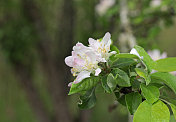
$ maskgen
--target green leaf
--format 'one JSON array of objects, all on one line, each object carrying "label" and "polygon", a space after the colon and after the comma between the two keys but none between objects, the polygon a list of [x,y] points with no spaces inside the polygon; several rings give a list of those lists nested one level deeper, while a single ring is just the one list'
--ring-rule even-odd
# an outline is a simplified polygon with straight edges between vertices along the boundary
[{"label": "green leaf", "polygon": [[147,86],[143,84],[141,84],[141,89],[143,94],[146,99],[147,102],[152,104],[158,100],[160,95],[159,89],[157,87],[149,85]]},{"label": "green leaf", "polygon": [[130,72],[130,77],[136,77],[137,76],[136,72]]},{"label": "green leaf", "polygon": [[152,59],[145,50],[141,47],[136,45],[135,47],[134,47],[139,54],[141,56],[144,63],[149,71],[150,73],[152,70],[155,66],[156,62],[152,60]]},{"label": "green leaf", "polygon": [[167,72],[176,71],[176,58],[174,57],[170,58],[161,59],[156,61],[157,62],[155,68],[154,69],[161,72]]},{"label": "green leaf", "polygon": [[137,81],[139,80],[132,78],[134,79],[131,78],[132,89],[134,89],[138,90],[140,87],[140,81]]},{"label": "green leaf", "polygon": [[160,88],[164,87],[164,84],[154,83],[150,83],[150,85],[157,87],[158,89],[162,89]]},{"label": "green leaf", "polygon": [[112,91],[115,89],[117,84],[114,77],[112,73],[110,73],[107,78],[107,84],[111,90]]},{"label": "green leaf", "polygon": [[90,89],[97,85],[97,83],[101,80],[99,79],[101,78],[97,77],[92,76],[92,77],[87,78],[76,84],[73,83],[71,87],[70,91],[68,95],[69,95],[81,92],[81,91],[85,91]]},{"label": "green leaf", "polygon": [[169,122],[170,118],[170,113],[168,108],[164,103],[159,100],[160,101],[158,101],[152,105],[145,101],[140,104],[137,110],[134,115],[133,122]]},{"label": "green leaf", "polygon": [[111,93],[112,92],[110,88],[107,83],[107,75],[105,76],[103,76],[101,81],[102,85],[102,86],[107,93]]},{"label": "green leaf", "polygon": [[160,88],[160,99],[170,105],[171,104],[175,105],[176,107],[176,94],[168,87],[166,86],[162,86],[164,87]]},{"label": "green leaf", "polygon": [[125,99],[127,107],[130,113],[133,115],[142,101],[142,96],[137,92],[132,92],[134,93],[130,93],[126,95],[125,94]]},{"label": "green leaf", "polygon": [[169,105],[171,106],[172,111],[175,118],[176,120],[176,106],[175,105],[170,103]]},{"label": "green leaf", "polygon": [[169,73],[160,72],[156,72],[156,73],[151,74],[151,78],[154,79],[158,79],[157,82],[159,82],[159,81],[164,83],[169,87],[176,93],[176,76],[173,75]]},{"label": "green leaf", "polygon": [[94,106],[96,103],[95,88],[92,89],[86,92],[87,93],[81,96],[80,97],[80,102],[78,103],[78,107],[81,109],[89,109],[93,107],[94,107]]},{"label": "green leaf", "polygon": [[116,53],[115,58],[126,58],[139,59],[139,57],[133,54],[125,53],[119,53],[121,54],[117,54]]},{"label": "green leaf", "polygon": [[126,106],[125,95],[123,95],[118,98],[117,99],[117,100],[121,105]]},{"label": "green leaf", "polygon": [[146,83],[147,86],[149,84],[151,80],[149,74],[148,76],[148,72],[141,68],[135,68],[137,74],[141,77],[145,79]]},{"label": "green leaf", "polygon": [[174,115],[170,115],[170,122],[175,122],[176,121],[174,117]]},{"label": "green leaf", "polygon": [[136,64],[136,61],[132,60],[134,59],[126,58],[121,58],[117,60],[112,63],[111,67],[114,67],[121,68],[135,64]]},{"label": "green leaf", "polygon": [[119,49],[114,45],[111,45],[110,48],[111,51],[116,51],[118,55],[120,53]]},{"label": "green leaf", "polygon": [[131,86],[130,80],[126,72],[124,72],[124,71],[117,68],[114,68],[112,71],[112,73],[114,76],[116,80],[116,83],[120,86],[127,87]]},{"label": "green leaf", "polygon": [[154,83],[164,85],[162,81],[158,78],[152,76],[153,74],[153,73],[150,75],[151,79],[151,83],[150,84]]},{"label": "green leaf", "polygon": [[116,58],[115,55],[115,54],[109,57],[109,59],[108,64],[112,65],[115,61],[119,59],[120,58]]},{"label": "green leaf", "polygon": [[118,59],[123,58],[124,60],[127,59],[139,59],[139,57],[133,54],[125,53],[121,53],[119,54],[115,54],[111,56],[110,57],[110,61],[116,64],[118,63],[115,63]]},{"label": "green leaf", "polygon": [[[176,101],[176,95],[171,88],[170,88],[164,84],[163,85],[160,89],[160,98],[164,97],[165,99],[167,96],[168,99],[166,100],[170,99],[171,100],[171,99],[175,99]],[[175,103],[175,105],[176,105],[176,104]],[[170,102],[170,101],[169,101],[169,102]]]}]

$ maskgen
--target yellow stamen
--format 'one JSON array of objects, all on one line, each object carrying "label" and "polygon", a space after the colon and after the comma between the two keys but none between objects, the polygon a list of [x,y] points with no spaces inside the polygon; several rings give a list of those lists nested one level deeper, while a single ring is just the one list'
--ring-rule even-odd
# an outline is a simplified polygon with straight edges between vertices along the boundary
[{"label": "yellow stamen", "polygon": [[102,49],[104,50],[101,52],[106,53],[107,52],[106,49]]},{"label": "yellow stamen", "polygon": [[73,76],[76,76],[76,73],[73,73]]}]

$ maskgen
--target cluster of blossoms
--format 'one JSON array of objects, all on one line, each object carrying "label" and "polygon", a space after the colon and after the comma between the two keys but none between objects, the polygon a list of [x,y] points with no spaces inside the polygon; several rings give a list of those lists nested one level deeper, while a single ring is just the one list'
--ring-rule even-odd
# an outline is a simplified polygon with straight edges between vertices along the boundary
[{"label": "cluster of blossoms", "polygon": [[[95,106],[96,102],[96,86],[100,86],[104,91],[106,93],[113,93],[119,103],[126,106],[130,114],[134,115],[133,122],[138,122],[146,120],[151,120],[152,122],[156,120],[161,121],[169,122],[170,118],[170,112],[168,106],[171,108],[173,113],[176,111],[176,104],[173,102],[172,104],[173,98],[168,94],[176,93],[176,76],[172,75],[176,68],[175,64],[176,62],[176,57],[166,58],[168,53],[162,53],[161,54],[159,50],[155,50],[146,52],[141,46],[135,45],[133,49],[128,53],[121,53],[116,46],[112,45],[110,50],[111,41],[111,37],[110,33],[106,33],[102,39],[96,39],[88,38],[89,46],[85,46],[81,43],[77,43],[73,48],[72,55],[65,58],[65,62],[68,66],[72,67],[71,72],[76,77],[74,81],[68,84],[71,87],[68,95],[80,93],[80,101],[77,106],[81,109],[89,109]],[[159,115],[167,115],[163,117]]]},{"label": "cluster of blossoms", "polygon": [[[99,63],[104,62],[108,62],[110,56],[116,53],[116,51],[110,51],[111,40],[111,36],[109,32],[107,32],[103,38],[95,40],[96,39],[90,38],[88,39],[89,45],[90,46],[86,46],[79,42],[73,48],[72,55],[65,58],[65,63],[70,67],[72,67],[71,72],[74,75],[72,76],[76,76],[76,79],[72,82],[70,82],[68,86],[71,86],[73,82],[75,84],[81,82],[82,80],[91,76],[91,74],[95,76],[97,76],[101,73],[102,69],[100,68],[103,68],[99,66]],[[167,57],[167,53],[164,52],[162,55],[159,50],[154,50],[152,51],[148,51],[148,53],[154,61],[165,58]],[[140,56],[136,49],[134,47],[130,52],[130,54],[132,54],[136,55],[141,59],[143,60],[143,56]],[[170,72],[175,75],[176,73],[174,72]],[[153,70],[152,73],[156,72],[157,71]]]},{"label": "cluster of blossoms", "polygon": [[117,53],[114,51],[110,52],[111,38],[111,36],[109,32],[107,32],[103,38],[102,40],[98,39],[96,40],[92,38],[89,38],[88,43],[89,41],[89,46],[85,46],[81,43],[78,42],[73,48],[72,55],[65,58],[65,63],[70,67],[72,67],[71,72],[74,75],[72,76],[76,76],[76,79],[67,86],[70,86],[72,85],[72,83],[76,83],[75,84],[80,82],[84,79],[90,77],[91,74],[98,76],[101,72],[101,67],[97,65],[101,62],[107,62],[107,61],[111,55]]}]

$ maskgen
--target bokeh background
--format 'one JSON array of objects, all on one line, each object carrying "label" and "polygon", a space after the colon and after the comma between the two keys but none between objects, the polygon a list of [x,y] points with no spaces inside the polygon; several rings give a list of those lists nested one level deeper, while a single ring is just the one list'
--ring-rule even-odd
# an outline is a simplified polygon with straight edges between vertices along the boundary
[{"label": "bokeh background", "polygon": [[126,122],[131,121],[131,117],[128,116],[128,112],[125,107],[117,103],[115,97],[111,95],[97,91],[97,96],[98,100],[96,106],[90,110],[81,110],[77,107],[78,97],[77,95],[68,96],[69,87],[67,87],[68,83],[73,80],[70,72],[70,68],[65,65],[64,60],[66,56],[71,55],[72,46],[76,44],[78,41],[87,44],[88,37],[98,38],[102,38],[106,32],[111,32],[113,43],[123,52],[128,52],[136,44],[144,47],[146,51],[157,49],[162,53],[166,51],[168,56],[176,56],[176,0],[0,0],[0,122]]}]

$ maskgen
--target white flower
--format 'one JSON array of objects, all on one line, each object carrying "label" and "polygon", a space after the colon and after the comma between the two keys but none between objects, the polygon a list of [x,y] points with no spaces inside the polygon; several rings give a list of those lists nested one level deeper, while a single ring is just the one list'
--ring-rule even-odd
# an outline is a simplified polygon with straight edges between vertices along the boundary
[{"label": "white flower", "polygon": [[81,71],[76,78],[74,82],[74,83],[78,83],[84,79],[90,77],[90,73],[92,72],[88,71]]},{"label": "white flower", "polygon": [[116,53],[115,51],[109,52],[110,50],[111,40],[111,36],[109,32],[108,31],[100,42],[100,40],[96,40],[92,38],[89,38],[88,42],[89,40],[89,46],[94,49],[94,50],[97,54],[98,55],[102,58],[100,59],[98,59],[102,62],[107,62],[108,59],[111,55]]},{"label": "white flower", "polygon": [[95,76],[98,76],[101,71],[100,67],[99,69],[98,67],[95,71]]},{"label": "white flower", "polygon": [[[97,77],[101,71],[101,70],[98,65],[98,62],[99,64],[100,60],[102,60],[99,54],[98,56],[97,54],[91,47],[87,47],[85,46],[81,43],[77,43],[76,46],[73,47],[72,56],[69,56],[65,58],[65,62],[68,66],[72,67],[71,71],[73,75],[73,76],[77,76],[75,80],[74,79],[74,83],[78,83],[82,81],[84,79],[88,77],[90,77],[91,72],[92,73],[96,73],[95,74]],[[70,82],[69,87],[71,84]]]},{"label": "white flower", "polygon": [[137,56],[141,59],[143,59],[143,56],[140,56],[136,49],[134,47],[130,52],[130,54],[133,54]]},{"label": "white flower", "polygon": [[[69,56],[65,58],[65,62],[68,66],[72,67],[71,72],[74,75],[72,76],[77,76],[73,83],[78,83],[82,81],[84,79],[90,77],[90,75],[91,73],[97,76],[101,73],[101,70],[99,66],[98,65],[99,62],[107,62],[107,61],[111,55],[117,53],[114,51],[110,52],[111,39],[110,38],[111,36],[109,32],[105,34],[105,35],[101,41],[99,40],[95,40],[91,38],[89,38],[89,47],[85,46],[81,43],[77,43],[76,46],[73,47],[72,56]],[[72,85],[72,81],[71,84],[70,82],[68,86],[70,86]]]},{"label": "white flower", "polygon": [[98,14],[100,15],[104,15],[108,9],[114,5],[115,4],[115,0],[100,0],[100,3],[96,5],[96,8],[95,8]]},{"label": "white flower", "polygon": [[162,53],[162,55],[158,49],[154,49],[156,50],[148,51],[148,53],[153,60],[155,60],[155,61],[160,59],[167,58],[167,53],[165,52]]},{"label": "white flower", "polygon": [[136,49],[134,47],[130,52],[130,54],[133,54],[138,56],[139,58],[140,56]]}]

